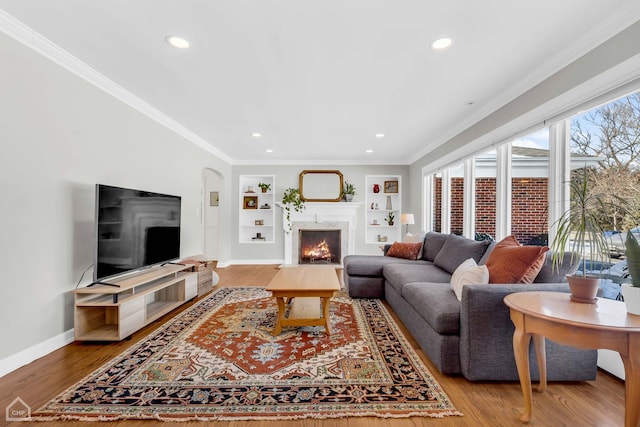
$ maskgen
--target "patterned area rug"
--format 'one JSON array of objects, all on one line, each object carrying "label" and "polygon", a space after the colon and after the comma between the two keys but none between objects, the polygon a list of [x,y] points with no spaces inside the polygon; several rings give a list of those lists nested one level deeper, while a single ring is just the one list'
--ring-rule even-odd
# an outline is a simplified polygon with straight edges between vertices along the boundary
[{"label": "patterned area rug", "polygon": [[327,337],[322,327],[285,328],[279,337],[271,336],[276,321],[277,307],[269,292],[259,288],[222,288],[166,324],[141,342],[62,393],[32,415],[34,420],[68,419],[101,420],[152,418],[166,420],[220,420],[328,418],[358,416],[397,417],[422,416],[437,417],[461,415],[412,349],[383,305],[377,300],[351,299],[343,293],[331,300],[330,311],[332,335]]}]

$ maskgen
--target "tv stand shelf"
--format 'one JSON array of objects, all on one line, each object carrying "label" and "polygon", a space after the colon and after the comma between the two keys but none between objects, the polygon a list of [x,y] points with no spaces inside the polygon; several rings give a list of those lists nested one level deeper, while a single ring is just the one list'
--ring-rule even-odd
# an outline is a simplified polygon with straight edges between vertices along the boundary
[{"label": "tv stand shelf", "polygon": [[191,269],[190,265],[167,264],[138,274],[119,279],[106,281],[119,286],[97,285],[75,290],[75,304],[74,323],[75,339],[82,341],[119,341],[197,296],[197,273],[184,271]]}]

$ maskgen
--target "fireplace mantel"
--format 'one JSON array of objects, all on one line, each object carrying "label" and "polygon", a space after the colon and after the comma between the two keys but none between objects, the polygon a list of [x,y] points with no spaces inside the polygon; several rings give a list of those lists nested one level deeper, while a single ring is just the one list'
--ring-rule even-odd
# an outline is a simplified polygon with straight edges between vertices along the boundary
[{"label": "fireplace mantel", "polygon": [[[305,208],[300,212],[291,211],[290,216],[291,224],[302,223],[324,224],[327,223],[347,223],[346,244],[346,251],[342,250],[342,257],[355,252],[355,231],[357,227],[358,209],[365,205],[360,202],[305,202]],[[289,225],[286,219],[286,215],[283,214],[283,229],[285,230],[284,243],[284,264],[290,264],[297,263],[297,257],[294,257],[294,251],[298,248],[293,248],[294,233],[289,230]],[[283,203],[275,203],[281,208],[283,208]]]}]

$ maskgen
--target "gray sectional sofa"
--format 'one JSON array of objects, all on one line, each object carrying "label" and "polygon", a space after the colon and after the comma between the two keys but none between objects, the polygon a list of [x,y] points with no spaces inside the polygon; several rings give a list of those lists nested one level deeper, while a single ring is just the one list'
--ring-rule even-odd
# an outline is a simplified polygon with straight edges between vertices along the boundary
[{"label": "gray sectional sofa", "polygon": [[[471,381],[518,381],[518,376],[513,354],[512,339],[514,328],[509,315],[509,309],[503,304],[503,298],[510,293],[535,290],[569,292],[564,276],[577,270],[577,260],[572,263],[567,253],[559,271],[551,268],[550,252],[546,253],[544,265],[532,284],[473,284],[464,286],[460,302],[450,287],[451,276],[457,265],[469,258],[474,258],[479,265],[486,261],[495,243],[473,241],[460,236],[426,232],[420,259],[412,260],[387,256],[363,255],[351,255],[344,258],[344,282],[351,297],[385,299],[436,367],[444,374],[461,374]],[[547,373],[549,381],[595,380],[597,356],[596,350],[580,350],[546,341]],[[537,361],[531,348],[530,361],[532,379],[538,379]]]}]

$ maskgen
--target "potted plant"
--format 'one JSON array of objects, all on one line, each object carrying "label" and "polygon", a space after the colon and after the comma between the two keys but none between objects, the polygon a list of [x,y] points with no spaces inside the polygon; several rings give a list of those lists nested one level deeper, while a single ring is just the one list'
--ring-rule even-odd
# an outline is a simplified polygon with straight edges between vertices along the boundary
[{"label": "potted plant", "polygon": [[343,196],[345,200],[345,201],[350,202],[353,200],[353,196],[356,195],[356,191],[355,186],[347,181],[345,181],[345,183],[343,191]]},{"label": "potted plant", "polygon": [[394,216],[393,212],[388,212],[387,216],[384,220],[388,223],[389,226],[393,226],[394,224],[394,220],[395,216]]},{"label": "potted plant", "polygon": [[258,184],[258,187],[260,187],[262,192],[262,193],[266,193],[271,188],[271,184],[267,183],[262,183],[262,182]]},{"label": "potted plant", "polygon": [[286,223],[285,232],[291,231],[291,220],[290,215],[292,209],[298,212],[302,211],[304,208],[304,203],[301,198],[299,190],[295,188],[287,188],[284,192],[282,200],[283,208],[285,215]]},{"label": "potted plant", "polygon": [[603,263],[608,260],[609,251],[603,218],[603,213],[613,209],[620,214],[629,212],[628,205],[625,200],[611,195],[607,199],[602,195],[589,191],[592,187],[593,171],[586,168],[578,170],[570,182],[571,201],[569,209],[561,214],[560,218],[555,222],[557,230],[549,248],[553,251],[552,258],[552,265],[556,268],[562,263],[564,250],[568,250],[572,252],[571,259],[572,263],[577,257],[580,261],[579,274],[567,275],[567,280],[570,287],[572,300],[579,302],[592,303],[596,301],[596,297],[601,277],[587,273],[588,269],[587,261]]},{"label": "potted plant", "polygon": [[627,310],[628,313],[640,315],[640,245],[633,231],[628,231],[625,245],[626,247],[625,252],[628,270],[631,282],[622,284],[622,292]]}]

